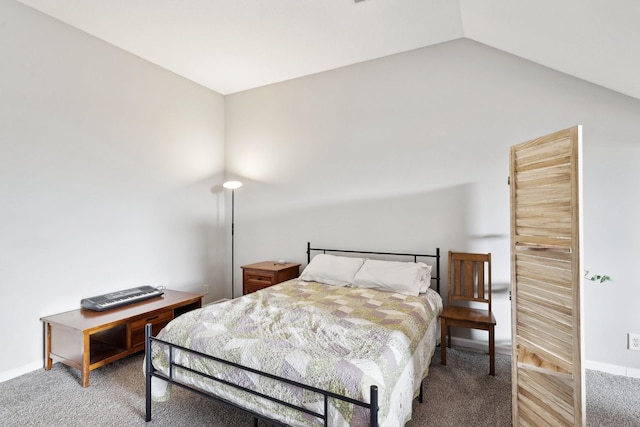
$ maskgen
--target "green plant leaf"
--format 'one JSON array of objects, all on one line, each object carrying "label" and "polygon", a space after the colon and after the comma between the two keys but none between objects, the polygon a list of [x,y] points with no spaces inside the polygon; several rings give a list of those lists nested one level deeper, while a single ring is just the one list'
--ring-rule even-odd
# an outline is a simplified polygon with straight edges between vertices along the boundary
[{"label": "green plant leaf", "polygon": [[584,274],[584,278],[591,281],[603,283],[607,281],[612,281],[611,277],[607,275],[602,275],[596,274],[590,275],[589,271],[585,270]]}]

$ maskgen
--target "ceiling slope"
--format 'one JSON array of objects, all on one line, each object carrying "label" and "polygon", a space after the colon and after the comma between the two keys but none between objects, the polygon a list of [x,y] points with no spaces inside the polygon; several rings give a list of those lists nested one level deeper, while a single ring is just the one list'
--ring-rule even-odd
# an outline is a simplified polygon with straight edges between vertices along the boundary
[{"label": "ceiling slope", "polygon": [[640,14],[640,0],[617,0],[613,3],[605,0],[528,0],[364,0],[180,0],[18,0],[23,3],[107,42],[220,93],[228,94],[443,42],[462,37],[466,37],[557,70],[640,99]]},{"label": "ceiling slope", "polygon": [[136,55],[223,94],[227,94],[360,62],[462,37],[461,15],[458,2],[447,0],[369,0],[357,3],[352,0],[163,0],[59,0],[21,0],[21,2]]},{"label": "ceiling slope", "polygon": [[640,20],[640,0],[617,0],[613,2],[602,0],[538,0],[534,1],[516,0],[461,0],[461,5],[464,33],[466,37],[565,73],[625,94],[640,99]]}]

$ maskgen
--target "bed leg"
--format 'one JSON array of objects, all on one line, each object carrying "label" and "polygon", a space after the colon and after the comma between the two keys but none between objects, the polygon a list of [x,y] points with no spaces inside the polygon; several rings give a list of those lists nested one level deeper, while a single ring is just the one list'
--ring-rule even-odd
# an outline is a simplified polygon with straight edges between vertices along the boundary
[{"label": "bed leg", "polygon": [[258,427],[258,420],[257,418],[253,418],[253,425],[254,427]]},{"label": "bed leg", "polygon": [[152,377],[151,375],[152,371],[151,356],[151,344],[150,337],[152,334],[152,324],[146,324],[145,327],[145,395],[146,401],[145,412],[145,421],[148,422],[151,420],[151,381]]},{"label": "bed leg", "polygon": [[377,386],[373,385],[370,388],[370,402],[371,406],[370,413],[370,427],[378,427],[378,390]]},{"label": "bed leg", "polygon": [[445,320],[441,318],[441,341],[440,345],[441,349],[441,363],[442,365],[446,365],[446,356],[447,336],[447,332],[446,334],[447,329],[446,320]]},{"label": "bed leg", "polygon": [[422,403],[424,402],[423,393],[423,381],[421,381],[420,386],[419,398],[419,402]]}]

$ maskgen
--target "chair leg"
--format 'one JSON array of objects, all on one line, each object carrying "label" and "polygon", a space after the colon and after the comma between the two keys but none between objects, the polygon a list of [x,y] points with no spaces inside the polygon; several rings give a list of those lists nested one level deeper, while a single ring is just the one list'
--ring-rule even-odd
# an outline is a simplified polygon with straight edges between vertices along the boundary
[{"label": "chair leg", "polygon": [[447,329],[446,320],[442,319],[441,320],[441,363],[442,365],[446,365],[446,354],[447,336],[447,332],[446,334]]},{"label": "chair leg", "polygon": [[492,325],[489,329],[489,345],[490,367],[490,375],[495,376],[495,335],[494,326]]}]

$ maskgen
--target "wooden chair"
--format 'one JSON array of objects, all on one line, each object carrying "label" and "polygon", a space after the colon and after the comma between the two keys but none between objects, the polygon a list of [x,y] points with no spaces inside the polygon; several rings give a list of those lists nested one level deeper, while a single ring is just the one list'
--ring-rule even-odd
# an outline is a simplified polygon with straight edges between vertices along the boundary
[{"label": "wooden chair", "polygon": [[[440,316],[441,322],[441,364],[446,366],[446,346],[451,347],[451,326],[485,330],[489,332],[490,375],[495,375],[495,330],[496,321],[491,309],[491,253],[483,254],[462,253],[449,251],[448,272],[448,292],[447,305],[443,310]],[[477,303],[487,304],[489,309],[471,308],[471,305],[482,305]],[[466,306],[455,305],[460,302],[464,302]]]}]

